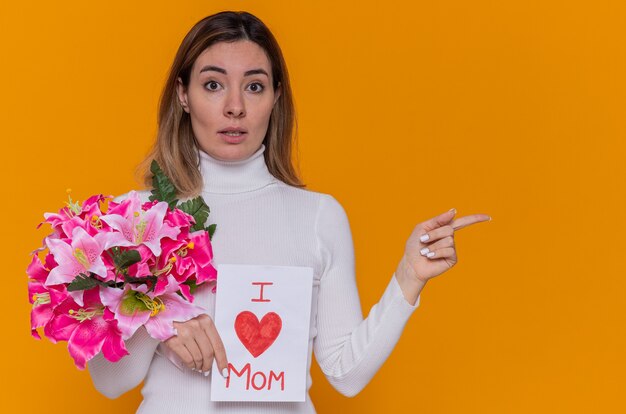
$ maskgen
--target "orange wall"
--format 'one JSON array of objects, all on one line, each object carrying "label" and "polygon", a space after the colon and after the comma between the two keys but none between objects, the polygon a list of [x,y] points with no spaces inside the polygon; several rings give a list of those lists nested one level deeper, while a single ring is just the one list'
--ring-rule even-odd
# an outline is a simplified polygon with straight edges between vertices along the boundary
[{"label": "orange wall", "polygon": [[0,116],[4,149],[0,166],[4,186],[1,205],[6,234],[2,243],[5,291],[0,306],[5,322],[2,344],[1,404],[17,412],[84,413],[134,412],[141,398],[138,389],[112,401],[94,391],[88,372],[75,369],[64,345],[30,338],[25,269],[31,252],[47,232],[34,230],[44,211],[58,210],[69,186],[78,200],[97,192],[116,195],[136,186],[132,173],[155,134],[157,95],[183,34],[200,18],[223,9],[248,10],[266,21],[279,40],[290,68],[299,117],[302,176],[312,190],[334,194],[348,212],[354,237],[358,282],[365,314],[378,299],[400,259],[405,240],[415,224],[456,206],[459,216],[478,212],[492,215],[493,221],[460,230],[456,237],[459,265],[427,284],[420,304],[392,355],[365,390],[350,400],[332,389],[315,366],[312,398],[319,412],[528,413],[624,412],[626,405],[622,396],[626,380],[626,320],[624,264],[624,178],[626,86],[626,9],[624,1],[508,1],[285,2],[265,1],[35,2],[0,2],[2,96]]}]

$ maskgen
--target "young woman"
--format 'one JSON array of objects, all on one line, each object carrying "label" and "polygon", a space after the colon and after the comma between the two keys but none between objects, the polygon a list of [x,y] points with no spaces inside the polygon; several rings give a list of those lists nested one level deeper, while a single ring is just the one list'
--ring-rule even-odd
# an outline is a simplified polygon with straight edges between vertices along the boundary
[{"label": "young woman", "polygon": [[[397,342],[408,319],[419,304],[419,295],[427,281],[456,264],[454,230],[491,218],[481,214],[454,219],[455,211],[445,212],[416,226],[406,244],[405,251],[380,300],[364,320],[356,287],[353,244],[348,219],[340,203],[331,195],[305,190],[291,163],[295,113],[287,69],[280,48],[268,28],[257,17],[245,12],[221,12],[199,21],[185,37],[176,55],[161,97],[156,143],[144,166],[155,158],[172,179],[181,198],[201,194],[211,208],[210,222],[219,223],[212,242],[215,263],[311,266],[314,270],[307,370],[310,369],[312,352],[330,383],[345,396],[353,396],[362,390],[384,362]],[[213,323],[215,296],[210,288],[202,287],[197,290],[195,303],[205,308],[208,313],[183,323],[174,322],[177,335],[161,343],[141,329],[125,343],[130,354],[114,364],[98,355],[88,364],[96,389],[112,399],[144,382],[139,413],[282,412],[309,413],[316,412],[308,394],[312,381],[308,374],[306,402],[211,402],[209,371],[214,358],[221,373],[228,375],[227,352]],[[180,370],[166,356],[176,356],[188,369]],[[147,201],[149,190],[139,193]],[[152,182],[148,172],[145,184]]]}]

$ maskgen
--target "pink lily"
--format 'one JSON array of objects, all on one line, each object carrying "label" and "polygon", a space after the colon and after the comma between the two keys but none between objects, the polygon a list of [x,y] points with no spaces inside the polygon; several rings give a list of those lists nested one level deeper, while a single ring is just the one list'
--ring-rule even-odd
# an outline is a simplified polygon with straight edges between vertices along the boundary
[{"label": "pink lily", "polygon": [[194,217],[178,209],[172,210],[168,210],[164,218],[164,221],[171,225],[175,227],[181,228],[181,234],[178,235],[178,239],[187,239],[190,229],[195,223]]},{"label": "pink lily", "polygon": [[32,305],[31,316],[31,335],[37,339],[41,339],[37,329],[46,325],[52,319],[54,308],[60,303],[67,298],[68,295],[64,284],[48,288],[43,283],[48,276],[49,270],[44,267],[38,257],[34,255],[32,260],[27,269],[27,272],[30,278],[28,285],[29,300]]},{"label": "pink lily", "polygon": [[164,293],[158,296],[151,292],[147,292],[147,285],[136,286],[133,291],[128,283],[123,289],[117,289],[101,287],[100,292],[102,303],[112,310],[118,323],[123,339],[130,338],[141,325],[145,325],[147,331],[153,338],[163,341],[174,335],[173,321],[183,322],[205,313],[205,310],[188,302],[175,293],[179,287],[172,275]]},{"label": "pink lily", "polygon": [[118,202],[112,201],[109,204],[109,208],[107,214],[115,214],[120,215],[125,217],[131,215],[135,211],[137,211],[141,209],[146,210],[149,208],[148,204],[156,204],[158,201],[147,202],[142,205],[141,201],[138,195],[135,191],[130,191],[128,195]]},{"label": "pink lily", "polygon": [[100,219],[117,231],[107,233],[107,240],[105,249],[116,246],[138,246],[143,244],[149,248],[155,256],[159,256],[161,252],[160,242],[162,238],[167,237],[174,239],[181,230],[163,222],[169,205],[165,202],[158,202],[146,211],[141,210],[139,196],[135,191],[131,191],[128,198],[121,204],[128,202],[132,208],[129,208],[124,216],[117,214],[108,214],[101,217]]},{"label": "pink lily", "polygon": [[[90,272],[102,277],[107,277],[107,270],[101,257],[103,251],[102,240],[107,233],[102,233],[92,237],[82,227],[74,227],[72,234],[71,245],[62,240],[56,239],[47,239],[49,249],[58,265],[51,270],[44,284],[48,286],[72,282],[76,276],[82,273],[87,274]],[[70,292],[79,305],[83,305],[82,296],[82,291]]]},{"label": "pink lily", "polygon": [[124,356],[129,354],[126,348],[116,321],[112,312],[102,304],[99,298],[98,289],[94,288],[84,292],[85,307],[81,307],[69,297],[54,310],[55,315],[45,328],[45,335],[55,341],[67,340],[68,344],[68,349],[75,362],[76,366],[81,370],[85,368],[87,361],[94,357],[97,353],[102,352],[105,358],[115,363]]},{"label": "pink lily", "polygon": [[[93,216],[97,217],[101,215],[100,203],[113,196],[104,196],[101,194],[92,196],[85,201],[82,206],[79,202],[72,202],[71,197],[65,208],[64,206],[58,213],[44,213],[45,220],[36,227],[39,228],[43,223],[47,223],[51,225],[53,229],[59,231],[63,226],[67,222],[74,218],[79,218],[84,221],[87,220],[93,220]],[[71,232],[66,232],[65,237],[69,236]]]},{"label": "pink lily", "polygon": [[44,238],[42,246],[34,250],[32,254],[37,253],[46,249],[48,239],[69,239],[75,226],[83,227],[86,231],[92,235],[96,234],[98,230],[102,229],[102,223],[99,218],[102,214],[101,207],[101,203],[113,196],[106,196],[99,194],[90,197],[82,205],[78,202],[72,202],[71,197],[64,208],[60,209],[58,213],[44,213],[45,220],[39,223],[36,228],[40,228],[45,223],[50,224],[52,228],[53,232]]},{"label": "pink lily", "polygon": [[[193,296],[191,295],[189,285],[183,283],[188,280],[192,280],[198,285],[206,281],[215,280],[217,277],[217,271],[212,263],[213,255],[208,233],[202,230],[191,233],[188,238],[175,240],[165,239],[162,243],[162,254],[157,258],[156,267],[157,271],[173,275],[182,294],[189,302],[193,302]],[[168,284],[167,278],[159,277],[154,291],[157,296],[165,289]]]},{"label": "pink lily", "polygon": [[[163,239],[161,246],[161,255],[153,259],[150,263],[150,268],[153,275],[157,276],[157,282],[153,293],[157,296],[164,293],[171,280],[178,281],[177,285],[185,280],[182,276],[176,273],[176,262],[178,258],[176,255],[176,251],[186,245],[187,241],[176,239],[177,240],[169,239]],[[168,278],[169,274],[173,276],[173,278]]]},{"label": "pink lily", "polygon": [[217,271],[212,263],[213,259],[213,255],[212,246],[207,232],[203,230],[190,233],[190,242],[184,248],[177,251],[178,255],[176,262],[177,273],[182,274],[186,273],[193,277],[198,285],[206,281],[217,279]]},{"label": "pink lily", "polygon": [[28,283],[29,300],[32,305],[31,315],[31,335],[37,339],[42,339],[37,329],[45,326],[52,319],[54,310],[60,303],[69,296],[64,285],[56,286],[48,288],[36,281],[32,281]]}]

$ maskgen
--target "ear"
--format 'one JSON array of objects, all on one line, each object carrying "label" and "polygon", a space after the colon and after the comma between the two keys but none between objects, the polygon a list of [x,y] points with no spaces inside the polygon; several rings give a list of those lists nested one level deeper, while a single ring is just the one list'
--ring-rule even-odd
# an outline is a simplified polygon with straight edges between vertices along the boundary
[{"label": "ear", "polygon": [[188,102],[187,92],[181,78],[179,77],[178,76],[176,83],[176,89],[179,102],[185,112],[189,113],[189,109]]},{"label": "ear", "polygon": [[282,92],[282,85],[279,81],[278,86],[275,92],[274,105],[275,105],[279,98]]}]

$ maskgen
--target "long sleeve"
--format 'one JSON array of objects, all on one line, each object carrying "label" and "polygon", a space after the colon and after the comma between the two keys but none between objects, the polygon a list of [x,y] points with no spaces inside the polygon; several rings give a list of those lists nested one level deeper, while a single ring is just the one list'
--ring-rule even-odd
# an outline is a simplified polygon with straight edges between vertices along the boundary
[{"label": "long sleeve", "polygon": [[371,308],[367,318],[363,319],[360,301],[356,285],[354,247],[348,218],[341,204],[332,195],[322,194],[316,222],[316,230],[319,254],[323,264],[323,273],[320,281],[317,318],[318,332],[314,342],[314,352],[321,369],[333,387],[346,396],[350,397],[359,393],[369,382],[390,354],[400,337],[406,323],[413,312],[419,305],[420,297],[413,306],[405,299],[394,273],[380,300]]},{"label": "long sleeve", "polygon": [[104,358],[101,352],[88,362],[88,369],[95,387],[98,391],[109,398],[116,398],[128,391],[134,388],[142,382],[146,375],[157,347],[160,341],[150,337],[143,325],[129,338],[125,342],[129,355],[124,356],[122,359],[116,362],[111,362]]}]

